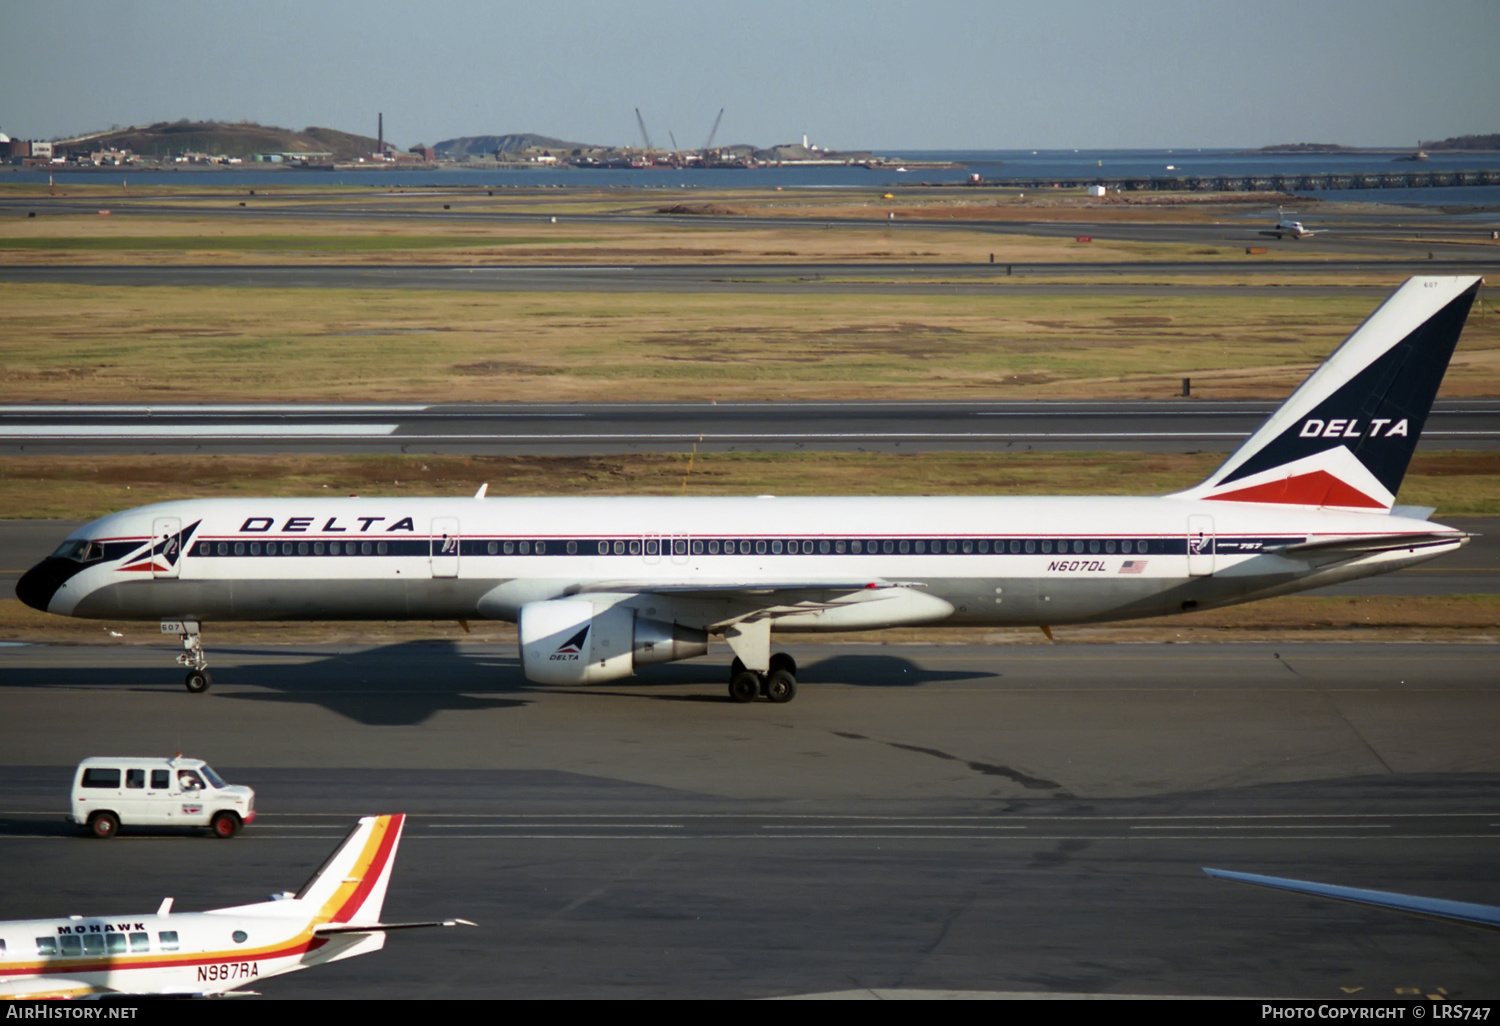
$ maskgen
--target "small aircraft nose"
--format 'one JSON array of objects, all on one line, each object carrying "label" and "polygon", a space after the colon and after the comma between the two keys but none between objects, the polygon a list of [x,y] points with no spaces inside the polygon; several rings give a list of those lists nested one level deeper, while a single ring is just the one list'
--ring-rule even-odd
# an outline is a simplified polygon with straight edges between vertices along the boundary
[{"label": "small aircraft nose", "polygon": [[82,567],[68,559],[48,558],[28,570],[17,582],[15,588],[17,598],[29,607],[46,612],[55,593],[69,578]]}]

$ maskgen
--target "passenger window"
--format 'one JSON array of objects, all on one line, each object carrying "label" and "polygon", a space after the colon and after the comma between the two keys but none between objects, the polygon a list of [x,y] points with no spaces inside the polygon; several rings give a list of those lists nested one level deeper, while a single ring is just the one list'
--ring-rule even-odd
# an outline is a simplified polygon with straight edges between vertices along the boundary
[{"label": "passenger window", "polygon": [[297,546],[297,552],[299,556],[307,556],[309,549],[308,543],[304,542],[299,542]]},{"label": "passenger window", "polygon": [[[988,553],[989,549],[989,540],[981,540],[978,544],[978,551],[981,553]],[[1001,550],[997,542],[997,552]]]},{"label": "passenger window", "polygon": [[774,540],[771,545],[771,551],[775,554],[780,554],[782,550],[782,542],[779,540]]},{"label": "passenger window", "polygon": [[972,540],[966,539],[962,543],[962,551],[967,554],[972,553],[973,549],[973,544]]},{"label": "passenger window", "polygon": [[1125,540],[1120,543],[1120,551],[1127,554],[1132,552],[1133,545],[1131,541]]},{"label": "passenger window", "polygon": [[700,541],[694,541],[692,546],[693,554],[700,555],[704,553],[704,544]]},{"label": "passenger window", "polygon": [[625,551],[625,544],[620,541],[613,542],[613,551],[615,555],[622,555]]},{"label": "passenger window", "polygon": [[281,554],[287,556],[292,555],[293,547],[291,542],[283,542],[281,545]]},{"label": "passenger window", "polygon": [[217,555],[222,556],[226,556],[228,553],[228,547],[227,543],[221,542],[217,544]]},{"label": "passenger window", "polygon": [[1080,540],[1075,540],[1073,543],[1073,552],[1076,554],[1082,554],[1084,550],[1084,543]]},{"label": "passenger window", "polygon": [[577,553],[577,547],[576,542],[572,541],[566,542],[566,554],[573,555]]},{"label": "passenger window", "polygon": [[546,543],[542,541],[538,541],[535,545],[535,554],[541,555],[546,553]]},{"label": "passenger window", "polygon": [[957,542],[951,539],[946,541],[946,552],[951,554],[957,552]]},{"label": "passenger window", "polygon": [[687,541],[680,539],[673,541],[673,555],[687,555]]},{"label": "passenger window", "polygon": [[243,556],[245,553],[245,545],[241,542],[236,542],[234,545],[234,554],[237,556]]},{"label": "passenger window", "polygon": [[75,935],[65,935],[58,938],[60,954],[65,957],[74,957],[83,955],[82,937]]},{"label": "passenger window", "polygon": [[323,555],[325,551],[325,546],[323,542],[315,542],[313,546],[313,551],[315,555]]},{"label": "passenger window", "polygon": [[1036,542],[1033,540],[1027,540],[1025,543],[1025,550],[1027,554],[1035,553],[1036,549]]},{"label": "passenger window", "polygon": [[1011,540],[1008,547],[1011,554],[1018,554],[1020,551],[1020,544],[1018,540]]},{"label": "passenger window", "polygon": [[57,939],[53,937],[36,937],[37,953],[44,956],[54,956],[58,954]]},{"label": "passenger window", "polygon": [[718,554],[720,546],[718,540],[708,542],[708,549],[710,554]]},{"label": "passenger window", "polygon": [[341,546],[339,542],[333,542],[329,544],[329,553],[332,555],[337,555],[341,554]]},{"label": "passenger window", "polygon": [[909,552],[909,543],[905,540],[899,541],[899,552],[903,554]]},{"label": "passenger window", "polygon": [[842,540],[836,540],[834,545],[836,554],[843,554],[846,550],[846,543]]},{"label": "passenger window", "polygon": [[1137,547],[1136,551],[1141,554],[1144,554],[1148,552],[1148,542],[1144,540],[1137,540]]},{"label": "passenger window", "polygon": [[166,770],[151,770],[151,788],[154,790],[163,790],[170,788],[170,771]]},{"label": "passenger window", "polygon": [[198,545],[198,554],[205,557],[210,555],[210,547],[209,543],[203,542]]},{"label": "passenger window", "polygon": [[[367,556],[371,554],[371,543],[367,542],[362,542],[360,545],[360,553]],[[509,552],[509,543],[507,543],[506,551]]]},{"label": "passenger window", "polygon": [[175,931],[161,931],[158,935],[160,950],[165,951],[174,951],[178,950],[178,933]]},{"label": "passenger window", "polygon": [[388,544],[383,541],[376,543],[376,555],[386,555],[388,552]]},{"label": "passenger window", "polygon": [[82,936],[84,954],[94,956],[105,954],[105,948],[104,935],[90,933]]},{"label": "passenger window", "polygon": [[861,541],[856,539],[850,542],[851,553],[860,554],[862,551],[862,545]]},{"label": "passenger window", "polygon": [[125,935],[120,933],[110,933],[103,936],[105,940],[109,954],[122,954],[126,952],[127,948],[127,939]]},{"label": "passenger window", "polygon": [[[1041,551],[1045,554],[1050,554],[1052,551],[1052,542],[1049,540],[1043,540],[1041,543]],[[1028,551],[1031,543],[1028,542]]]},{"label": "passenger window", "polygon": [[828,554],[830,550],[830,543],[826,540],[824,540],[819,543],[819,550],[820,554]]},{"label": "passenger window", "polygon": [[85,769],[82,786],[86,788],[99,788],[116,789],[120,788],[121,772],[116,768],[94,768]]},{"label": "passenger window", "polygon": [[1100,550],[1100,543],[1096,540],[1091,540],[1088,545],[1090,554],[1097,554]]},{"label": "passenger window", "polygon": [[740,553],[743,554],[750,554],[751,550],[751,544],[748,540],[744,540],[739,543]]},{"label": "passenger window", "polygon": [[252,542],[250,545],[250,556],[261,555],[261,546],[259,542]]},{"label": "passenger window", "polygon": [[[598,555],[607,555],[609,552],[609,543],[605,541],[600,541],[597,546]],[[493,549],[493,543],[491,543],[492,551]]]},{"label": "passenger window", "polygon": [[756,542],[755,548],[756,554],[765,554],[767,550],[766,541],[761,540]]},{"label": "passenger window", "polygon": [[128,769],[126,773],[125,786],[130,789],[144,789],[145,783],[145,769]]},{"label": "passenger window", "polygon": [[150,949],[149,934],[144,932],[132,932],[129,936],[130,948],[132,952],[144,952]]},{"label": "passenger window", "polygon": [[1116,549],[1116,542],[1112,540],[1107,540],[1105,543],[1105,549],[1106,553],[1113,554]]}]

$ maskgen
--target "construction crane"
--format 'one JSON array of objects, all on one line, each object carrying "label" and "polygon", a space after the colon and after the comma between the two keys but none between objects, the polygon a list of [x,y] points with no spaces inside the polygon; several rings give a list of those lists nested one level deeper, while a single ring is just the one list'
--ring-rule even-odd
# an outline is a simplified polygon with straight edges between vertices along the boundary
[{"label": "construction crane", "polygon": [[724,111],[722,107],[716,118],[707,140],[703,148],[705,154],[711,149],[713,141],[717,133]]},{"label": "construction crane", "polygon": [[639,129],[645,144],[645,150],[649,153],[654,150],[642,116],[638,108],[635,108],[635,114],[637,118]]}]

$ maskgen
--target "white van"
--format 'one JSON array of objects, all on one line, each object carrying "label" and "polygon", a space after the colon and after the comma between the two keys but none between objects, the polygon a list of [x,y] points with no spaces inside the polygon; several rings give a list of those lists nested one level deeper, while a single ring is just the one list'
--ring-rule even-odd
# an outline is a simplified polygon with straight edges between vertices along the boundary
[{"label": "white van", "polygon": [[178,826],[209,827],[216,837],[229,838],[256,818],[252,788],[226,784],[203,760],[178,757],[167,758],[98,757],[82,760],[75,773],[68,818],[74,824],[87,826],[97,838],[113,837],[122,826]]}]

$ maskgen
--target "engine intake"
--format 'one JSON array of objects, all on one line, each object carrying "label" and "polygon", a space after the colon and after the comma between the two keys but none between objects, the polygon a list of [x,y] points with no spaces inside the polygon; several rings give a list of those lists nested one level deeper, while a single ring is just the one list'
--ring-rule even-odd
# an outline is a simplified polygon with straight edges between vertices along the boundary
[{"label": "engine intake", "polygon": [[632,676],[635,666],[676,661],[707,653],[707,632],[697,628],[641,618],[629,606],[613,605],[599,610],[588,599],[558,599],[526,603],[521,607],[518,619],[521,662],[524,676],[532,682],[549,684],[594,683]]}]

